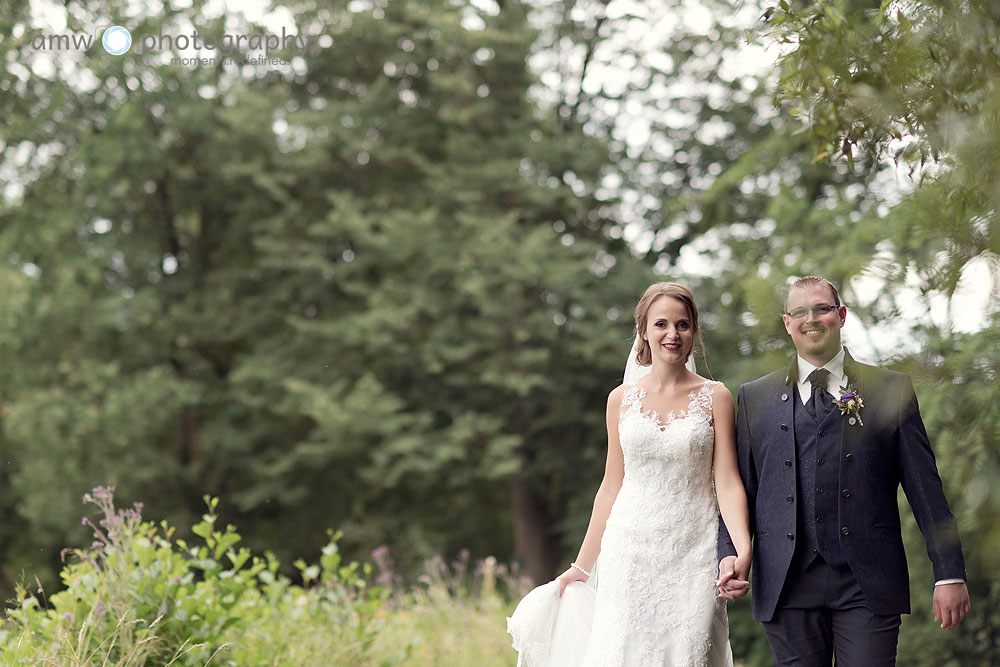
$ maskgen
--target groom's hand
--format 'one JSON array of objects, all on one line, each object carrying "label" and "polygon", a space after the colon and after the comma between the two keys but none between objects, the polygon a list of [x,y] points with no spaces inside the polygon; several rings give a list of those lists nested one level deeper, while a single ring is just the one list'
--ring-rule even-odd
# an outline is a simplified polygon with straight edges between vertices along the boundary
[{"label": "groom's hand", "polygon": [[747,580],[736,578],[735,571],[737,560],[736,556],[727,556],[720,561],[719,566],[719,577],[716,581],[719,591],[719,597],[728,600],[734,600],[744,596],[749,590],[749,583]]},{"label": "groom's hand", "polygon": [[933,597],[934,620],[941,623],[942,628],[948,630],[952,629],[963,619],[967,616],[971,608],[969,594],[965,583],[952,583],[935,586]]}]

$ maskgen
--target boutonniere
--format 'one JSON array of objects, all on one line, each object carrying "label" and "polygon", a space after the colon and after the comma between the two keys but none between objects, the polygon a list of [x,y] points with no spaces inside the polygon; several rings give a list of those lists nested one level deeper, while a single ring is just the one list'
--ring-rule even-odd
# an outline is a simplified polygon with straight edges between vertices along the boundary
[{"label": "boutonniere", "polygon": [[839,389],[840,394],[839,398],[835,398],[834,402],[841,411],[841,415],[845,415],[849,414],[857,419],[858,423],[863,426],[863,422],[860,415],[860,411],[864,404],[861,396],[852,383],[848,382],[847,386]]}]

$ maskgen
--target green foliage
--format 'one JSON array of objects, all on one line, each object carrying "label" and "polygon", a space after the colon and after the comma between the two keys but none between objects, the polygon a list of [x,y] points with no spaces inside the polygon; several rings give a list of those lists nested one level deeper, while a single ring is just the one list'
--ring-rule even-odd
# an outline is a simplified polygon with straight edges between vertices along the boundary
[{"label": "green foliage", "polygon": [[[151,57],[65,53],[79,76],[47,68],[29,42],[39,30],[23,18],[1,43],[0,100],[8,120],[0,136],[0,165],[20,176],[0,204],[0,256],[6,257],[0,354],[10,378],[3,389],[1,507],[11,518],[0,530],[0,588],[7,587],[29,563],[71,541],[75,499],[95,482],[116,484],[122,497],[146,497],[176,525],[189,525],[206,491],[230,498],[250,545],[271,545],[284,562],[318,547],[315,526],[344,525],[346,550],[359,554],[384,542],[406,545],[404,568],[416,568],[422,556],[469,547],[480,553],[513,551],[511,478],[522,476],[541,526],[559,525],[567,498],[592,484],[562,466],[570,458],[598,470],[604,397],[613,385],[628,336],[627,304],[650,279],[648,268],[633,264],[623,241],[606,241],[596,190],[607,161],[606,145],[528,95],[537,82],[526,63],[536,32],[517,2],[500,12],[439,0],[371,6],[353,2],[329,8],[290,5],[299,31],[332,40],[283,70],[251,73],[226,66],[188,68]],[[171,5],[160,15],[122,21],[137,36],[193,24],[206,34],[261,29]],[[126,3],[106,2],[66,9],[67,29],[87,33],[110,16],[131,16]],[[562,549],[558,529],[545,550],[531,557],[536,573],[550,568]]]},{"label": "green foliage", "polygon": [[298,563],[302,586],[278,573],[278,562],[269,554],[259,557],[240,545],[241,539],[233,527],[216,528],[218,499],[206,498],[209,510],[191,530],[200,540],[191,544],[173,537],[172,528],[143,521],[137,509],[115,509],[110,488],[96,488],[86,499],[100,509],[102,517],[94,526],[95,541],[89,549],[74,550],[61,574],[65,588],[46,600],[21,588],[0,629],[0,654],[4,665],[179,665],[293,665],[496,664],[501,648],[503,603],[495,591],[496,567],[492,561],[474,578],[478,585],[474,594],[465,585],[465,563],[453,571],[442,563],[430,567],[421,587],[396,593],[372,583],[373,565],[343,561],[337,546],[338,535],[332,535],[317,564]]},{"label": "green foliage", "polygon": [[[915,2],[884,2],[878,7],[852,0],[807,4],[781,2],[765,11],[765,35],[789,48],[780,61],[780,98],[794,106],[792,113],[802,116],[820,159],[842,154],[852,168],[858,158],[871,169],[886,157],[920,175],[920,187],[889,215],[885,225],[895,252],[912,262],[924,285],[954,291],[964,266],[975,257],[986,256],[994,263],[1000,251],[1000,234],[996,220],[1000,195],[996,185],[1000,180],[1000,74],[1000,14],[995,3],[922,0]],[[946,250],[948,261],[942,263],[936,254]]]}]

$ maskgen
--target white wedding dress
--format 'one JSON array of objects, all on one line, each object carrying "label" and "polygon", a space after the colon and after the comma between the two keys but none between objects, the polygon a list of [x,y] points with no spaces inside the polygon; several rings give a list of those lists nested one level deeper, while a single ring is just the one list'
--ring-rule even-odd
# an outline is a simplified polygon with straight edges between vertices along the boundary
[{"label": "white wedding dress", "polygon": [[725,601],[718,597],[714,581],[718,573],[716,550],[718,519],[712,476],[714,444],[712,398],[717,382],[708,381],[691,395],[688,410],[663,416],[642,407],[645,390],[634,384],[626,385],[619,422],[619,437],[624,456],[624,479],[606,524],[599,558],[600,578],[595,596],[576,593],[553,601],[555,581],[531,591],[508,620],[508,629],[520,654],[518,664],[527,667],[654,667],[727,667],[732,665]]}]

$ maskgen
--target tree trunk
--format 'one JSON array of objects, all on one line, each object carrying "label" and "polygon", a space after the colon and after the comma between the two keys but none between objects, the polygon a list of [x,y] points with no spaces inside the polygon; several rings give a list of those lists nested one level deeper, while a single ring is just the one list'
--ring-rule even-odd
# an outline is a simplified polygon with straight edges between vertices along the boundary
[{"label": "tree trunk", "polygon": [[510,478],[509,484],[513,521],[514,545],[515,558],[522,563],[521,574],[530,578],[535,585],[550,580],[555,574],[554,570],[560,556],[558,538],[554,537],[550,519],[528,485],[519,473]]}]

